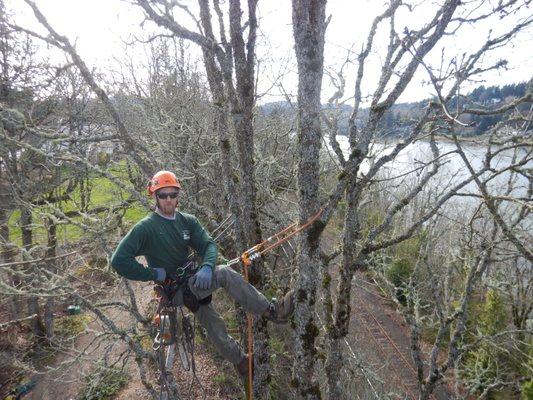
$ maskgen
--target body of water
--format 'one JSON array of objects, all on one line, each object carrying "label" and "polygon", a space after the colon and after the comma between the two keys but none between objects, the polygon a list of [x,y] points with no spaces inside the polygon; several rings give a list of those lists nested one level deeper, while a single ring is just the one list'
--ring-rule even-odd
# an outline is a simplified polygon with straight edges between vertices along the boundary
[{"label": "body of water", "polygon": [[[379,176],[383,178],[394,178],[403,179],[411,174],[414,179],[420,167],[434,159],[429,142],[422,141],[411,144],[401,151],[395,159],[383,166]],[[456,145],[450,142],[438,142],[437,146],[442,157],[440,170],[433,179],[433,185],[451,187],[468,178],[470,174],[459,154],[455,153]],[[489,181],[488,185],[491,195],[503,195],[511,187],[511,196],[526,197],[529,181],[526,176],[511,171],[507,171],[497,175]],[[492,158],[490,165],[494,172],[501,170],[528,157],[529,161],[521,169],[533,170],[533,155],[530,149],[522,148],[504,150]],[[463,149],[470,162],[476,171],[482,169],[488,149],[480,145],[462,144]],[[383,156],[387,155],[393,150],[395,143],[385,144],[376,142],[371,149],[372,160],[367,160],[360,169],[363,174],[367,173],[371,164]],[[339,136],[339,143],[346,157],[349,153],[349,144],[346,136]],[[464,192],[478,193],[477,185],[472,181],[460,191]],[[492,172],[487,172],[480,178],[485,179],[495,174]],[[498,149],[493,147],[492,153]]]},{"label": "body of water", "polygon": [[[522,148],[504,150],[492,158],[490,166],[493,170],[482,174],[481,180],[489,179],[488,184],[489,193],[494,196],[503,196],[517,198],[522,202],[527,202],[531,203],[531,199],[526,199],[533,166],[532,153],[531,148]],[[429,143],[422,141],[410,145],[400,152],[396,158],[383,166],[376,178],[382,180],[384,187],[392,193],[394,189],[399,190],[414,186],[430,166],[422,169],[424,165],[434,159]],[[441,196],[470,176],[469,172],[462,159],[456,152],[456,147],[454,143],[441,141],[437,143],[442,159],[438,173],[428,183],[422,195],[428,200],[431,196]],[[444,209],[459,216],[471,211],[479,205],[481,198],[473,196],[456,196],[446,202]],[[487,153],[487,148],[483,146],[463,143],[462,147],[470,162],[476,171],[482,169]],[[370,154],[374,157],[366,161],[361,168],[361,174],[367,174],[371,164],[383,156],[391,152],[394,147],[395,143],[374,143]],[[521,207],[521,203],[502,201],[499,206],[502,214],[508,218],[512,218]],[[522,171],[529,169],[527,175],[508,170],[500,174],[496,173],[519,161],[528,159],[527,165],[520,167]],[[480,193],[476,183],[472,181],[463,187],[458,193],[475,195]],[[346,157],[349,153],[348,137],[340,136],[339,143]],[[529,217],[523,223],[531,227],[533,217]],[[497,148],[493,147],[491,152],[495,152]]]}]

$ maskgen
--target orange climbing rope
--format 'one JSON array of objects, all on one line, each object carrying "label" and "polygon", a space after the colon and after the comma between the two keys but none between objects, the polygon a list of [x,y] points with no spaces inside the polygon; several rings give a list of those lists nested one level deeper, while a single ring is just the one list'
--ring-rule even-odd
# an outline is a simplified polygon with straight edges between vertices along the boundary
[{"label": "orange climbing rope", "polygon": [[[248,377],[248,399],[251,400],[253,399],[253,324],[252,315],[249,313],[246,314],[247,322],[247,336],[248,334],[247,343]],[[244,278],[246,282],[249,282],[249,278],[248,269],[252,262],[248,259],[243,259],[243,266]]]},{"label": "orange climbing rope", "polygon": [[304,223],[300,225],[297,222],[290,225],[256,245],[243,252],[240,256],[229,261],[226,265],[229,266],[237,264],[240,262],[244,263],[251,262],[261,257],[270,251],[287,241],[303,230],[307,228],[319,218],[323,211],[322,207],[316,214],[312,216]]},{"label": "orange climbing rope", "polygon": [[[228,262],[227,265],[233,265],[242,262],[244,278],[249,283],[249,268],[253,261],[263,256],[268,252],[279,246],[303,230],[307,228],[319,218],[323,211],[322,207],[316,214],[312,216],[303,224],[293,223],[260,243],[243,252],[240,256]],[[248,399],[253,400],[253,324],[252,315],[247,312],[248,361]]]}]

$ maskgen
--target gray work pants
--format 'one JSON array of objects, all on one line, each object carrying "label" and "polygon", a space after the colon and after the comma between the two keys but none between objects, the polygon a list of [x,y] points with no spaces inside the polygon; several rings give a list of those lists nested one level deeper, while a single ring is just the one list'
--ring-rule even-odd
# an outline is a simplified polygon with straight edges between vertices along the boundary
[{"label": "gray work pants", "polygon": [[[262,315],[267,309],[269,305],[269,301],[254,287],[245,281],[242,276],[231,268],[226,266],[215,266],[211,287],[206,290],[199,290],[194,287],[194,275],[189,279],[188,284],[192,292],[199,300],[209,296],[216,290],[223,287],[231,297],[244,308],[246,312],[256,315]],[[237,341],[229,335],[224,321],[219,314],[213,307],[211,303],[207,305],[200,305],[198,310],[194,315],[202,327],[206,329],[209,340],[213,343],[219,353],[226,359],[232,363],[236,364],[243,360],[245,355],[241,347]],[[183,295],[182,290],[178,290],[172,302],[178,306],[183,306]]]}]

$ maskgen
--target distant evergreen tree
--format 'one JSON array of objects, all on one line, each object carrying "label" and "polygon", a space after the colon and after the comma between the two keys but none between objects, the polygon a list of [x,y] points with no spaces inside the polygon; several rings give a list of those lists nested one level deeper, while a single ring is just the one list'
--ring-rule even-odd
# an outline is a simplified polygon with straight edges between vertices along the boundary
[{"label": "distant evergreen tree", "polygon": [[485,86],[481,85],[472,91],[468,96],[470,98],[475,101],[475,100],[479,100],[479,97],[480,99],[482,93],[484,93],[486,89]]},{"label": "distant evergreen tree", "polygon": [[[474,106],[481,106],[489,108],[499,107],[499,103],[510,97],[515,98],[521,97],[525,95],[527,88],[527,82],[520,82],[522,83],[504,85],[503,87],[495,86],[486,87],[482,85],[474,89],[471,93],[467,95],[468,100],[473,103]],[[503,119],[505,114],[499,114],[501,115],[479,116],[472,116],[471,120],[475,123],[474,134],[477,135],[482,134],[499,122]]]},{"label": "distant evergreen tree", "polygon": [[[528,86],[527,81],[514,84],[507,84],[503,86],[488,86],[480,85],[467,94],[451,98],[447,104],[447,108],[451,111],[465,107],[484,108],[498,108],[506,101],[524,96]],[[419,102],[395,104],[391,109],[387,111],[379,126],[383,134],[387,136],[400,136],[405,133],[413,122],[426,106],[429,100],[438,102],[438,98],[434,97]],[[475,115],[461,117],[464,122],[473,123],[473,129],[466,130],[463,134],[468,135],[479,135],[484,133],[504,118],[506,114],[483,116]],[[287,102],[280,102],[268,103],[259,107],[260,112],[266,116],[286,115],[289,119],[294,112]],[[338,127],[340,135],[346,135],[348,131],[348,121],[352,108],[345,105],[341,107]],[[363,109],[359,114],[358,124],[362,124],[368,114],[368,109]],[[517,108],[524,111],[530,106],[524,103]],[[325,112],[333,112],[333,108],[324,105]]]}]

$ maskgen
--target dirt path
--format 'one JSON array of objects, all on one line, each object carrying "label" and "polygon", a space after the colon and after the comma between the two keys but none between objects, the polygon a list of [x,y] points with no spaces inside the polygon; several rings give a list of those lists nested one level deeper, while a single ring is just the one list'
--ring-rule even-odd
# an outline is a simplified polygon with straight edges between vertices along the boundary
[{"label": "dirt path", "polygon": [[[352,294],[352,303],[351,330],[349,342],[359,350],[364,364],[371,366],[376,373],[378,379],[366,376],[361,377],[359,383],[367,387],[368,398],[376,398],[376,393],[388,393],[392,398],[405,399],[418,399],[416,372],[410,353],[410,344],[409,331],[398,315],[391,308],[387,303],[366,280],[363,274],[358,274],[354,279],[354,284]],[[443,386],[438,386],[430,400],[445,400],[450,398]],[[372,381],[374,388],[370,387]]]},{"label": "dirt path", "polygon": [[[85,374],[89,373],[96,363],[104,357],[104,353],[108,352],[112,344],[111,354],[117,354],[126,348],[125,343],[116,340],[114,343],[106,342],[99,346],[100,341],[95,341],[95,336],[103,329],[99,320],[92,314],[86,314],[91,316],[86,332],[78,337],[70,348],[57,353],[53,360],[45,369],[46,374],[36,374],[33,378],[36,383],[36,387],[24,398],[31,400],[44,400],[75,399],[83,384],[83,378]],[[126,326],[131,320],[126,312],[115,309],[109,309],[104,313],[119,326]],[[108,292],[106,299],[110,301],[116,300],[121,302],[126,296],[124,289],[116,288]],[[139,284],[137,290],[142,290]]]},{"label": "dirt path", "polygon": [[[365,279],[363,275],[357,275],[353,280],[351,329],[347,344],[361,358],[359,372],[348,384],[350,393],[357,393],[361,399],[381,399],[382,393],[393,399],[415,399],[418,395],[413,364],[411,360],[409,334],[401,319],[387,303]],[[100,360],[109,349],[104,346],[93,346],[94,334],[101,330],[100,321],[94,320],[88,325],[92,332],[80,336],[77,340],[73,351],[67,351],[57,355],[51,365],[55,370],[45,375],[36,375],[37,386],[23,399],[40,400],[67,400],[76,398],[85,374]],[[202,399],[205,393],[205,398],[209,400],[232,400],[241,398],[234,372],[230,365],[217,357],[204,343],[196,348],[197,374],[199,381],[205,388],[205,392],[197,383],[193,385],[189,396],[188,389],[192,379],[191,372],[182,370],[177,359],[173,371],[185,398]],[[139,380],[137,368],[134,362],[130,359],[127,369],[133,378],[117,397],[118,400],[145,399],[150,398]],[[142,311],[146,308],[151,298],[151,284],[141,283],[133,283]],[[126,312],[116,308],[105,312],[119,326],[127,327],[131,320]],[[120,287],[109,292],[108,300],[126,298],[125,290]],[[432,400],[444,400],[449,398],[443,387],[437,387]],[[122,341],[106,344],[113,347],[112,354],[117,354],[127,348]],[[83,356],[75,363],[68,363],[81,349],[85,349]]]},{"label": "dirt path", "polygon": [[[36,386],[23,399],[28,400],[67,400],[76,399],[83,384],[83,376],[93,368],[96,362],[107,356],[111,359],[128,348],[124,342],[110,338],[102,343],[95,341],[95,335],[103,330],[99,320],[92,319],[88,326],[87,333],[80,335],[71,349],[58,353],[48,367],[46,374],[37,374],[33,376]],[[222,400],[237,399],[236,394],[235,381],[231,375],[233,373],[231,368],[216,361],[204,346],[197,346],[196,353],[197,375],[200,381],[205,388],[206,400]],[[138,377],[138,370],[134,361],[131,357],[125,369],[132,378],[116,398],[119,400],[146,399],[150,398]],[[152,297],[152,284],[138,282],[132,284],[141,310],[146,310]],[[131,316],[126,312],[118,308],[106,309],[105,314],[120,327],[128,327],[131,322]],[[181,370],[176,359],[174,374],[181,387],[185,389],[183,395],[186,395],[192,378],[191,372]],[[108,291],[107,300],[123,300],[128,297],[123,285]],[[189,399],[202,399],[204,393],[197,383],[192,389]],[[80,356],[77,360],[73,361],[76,356]]]}]

